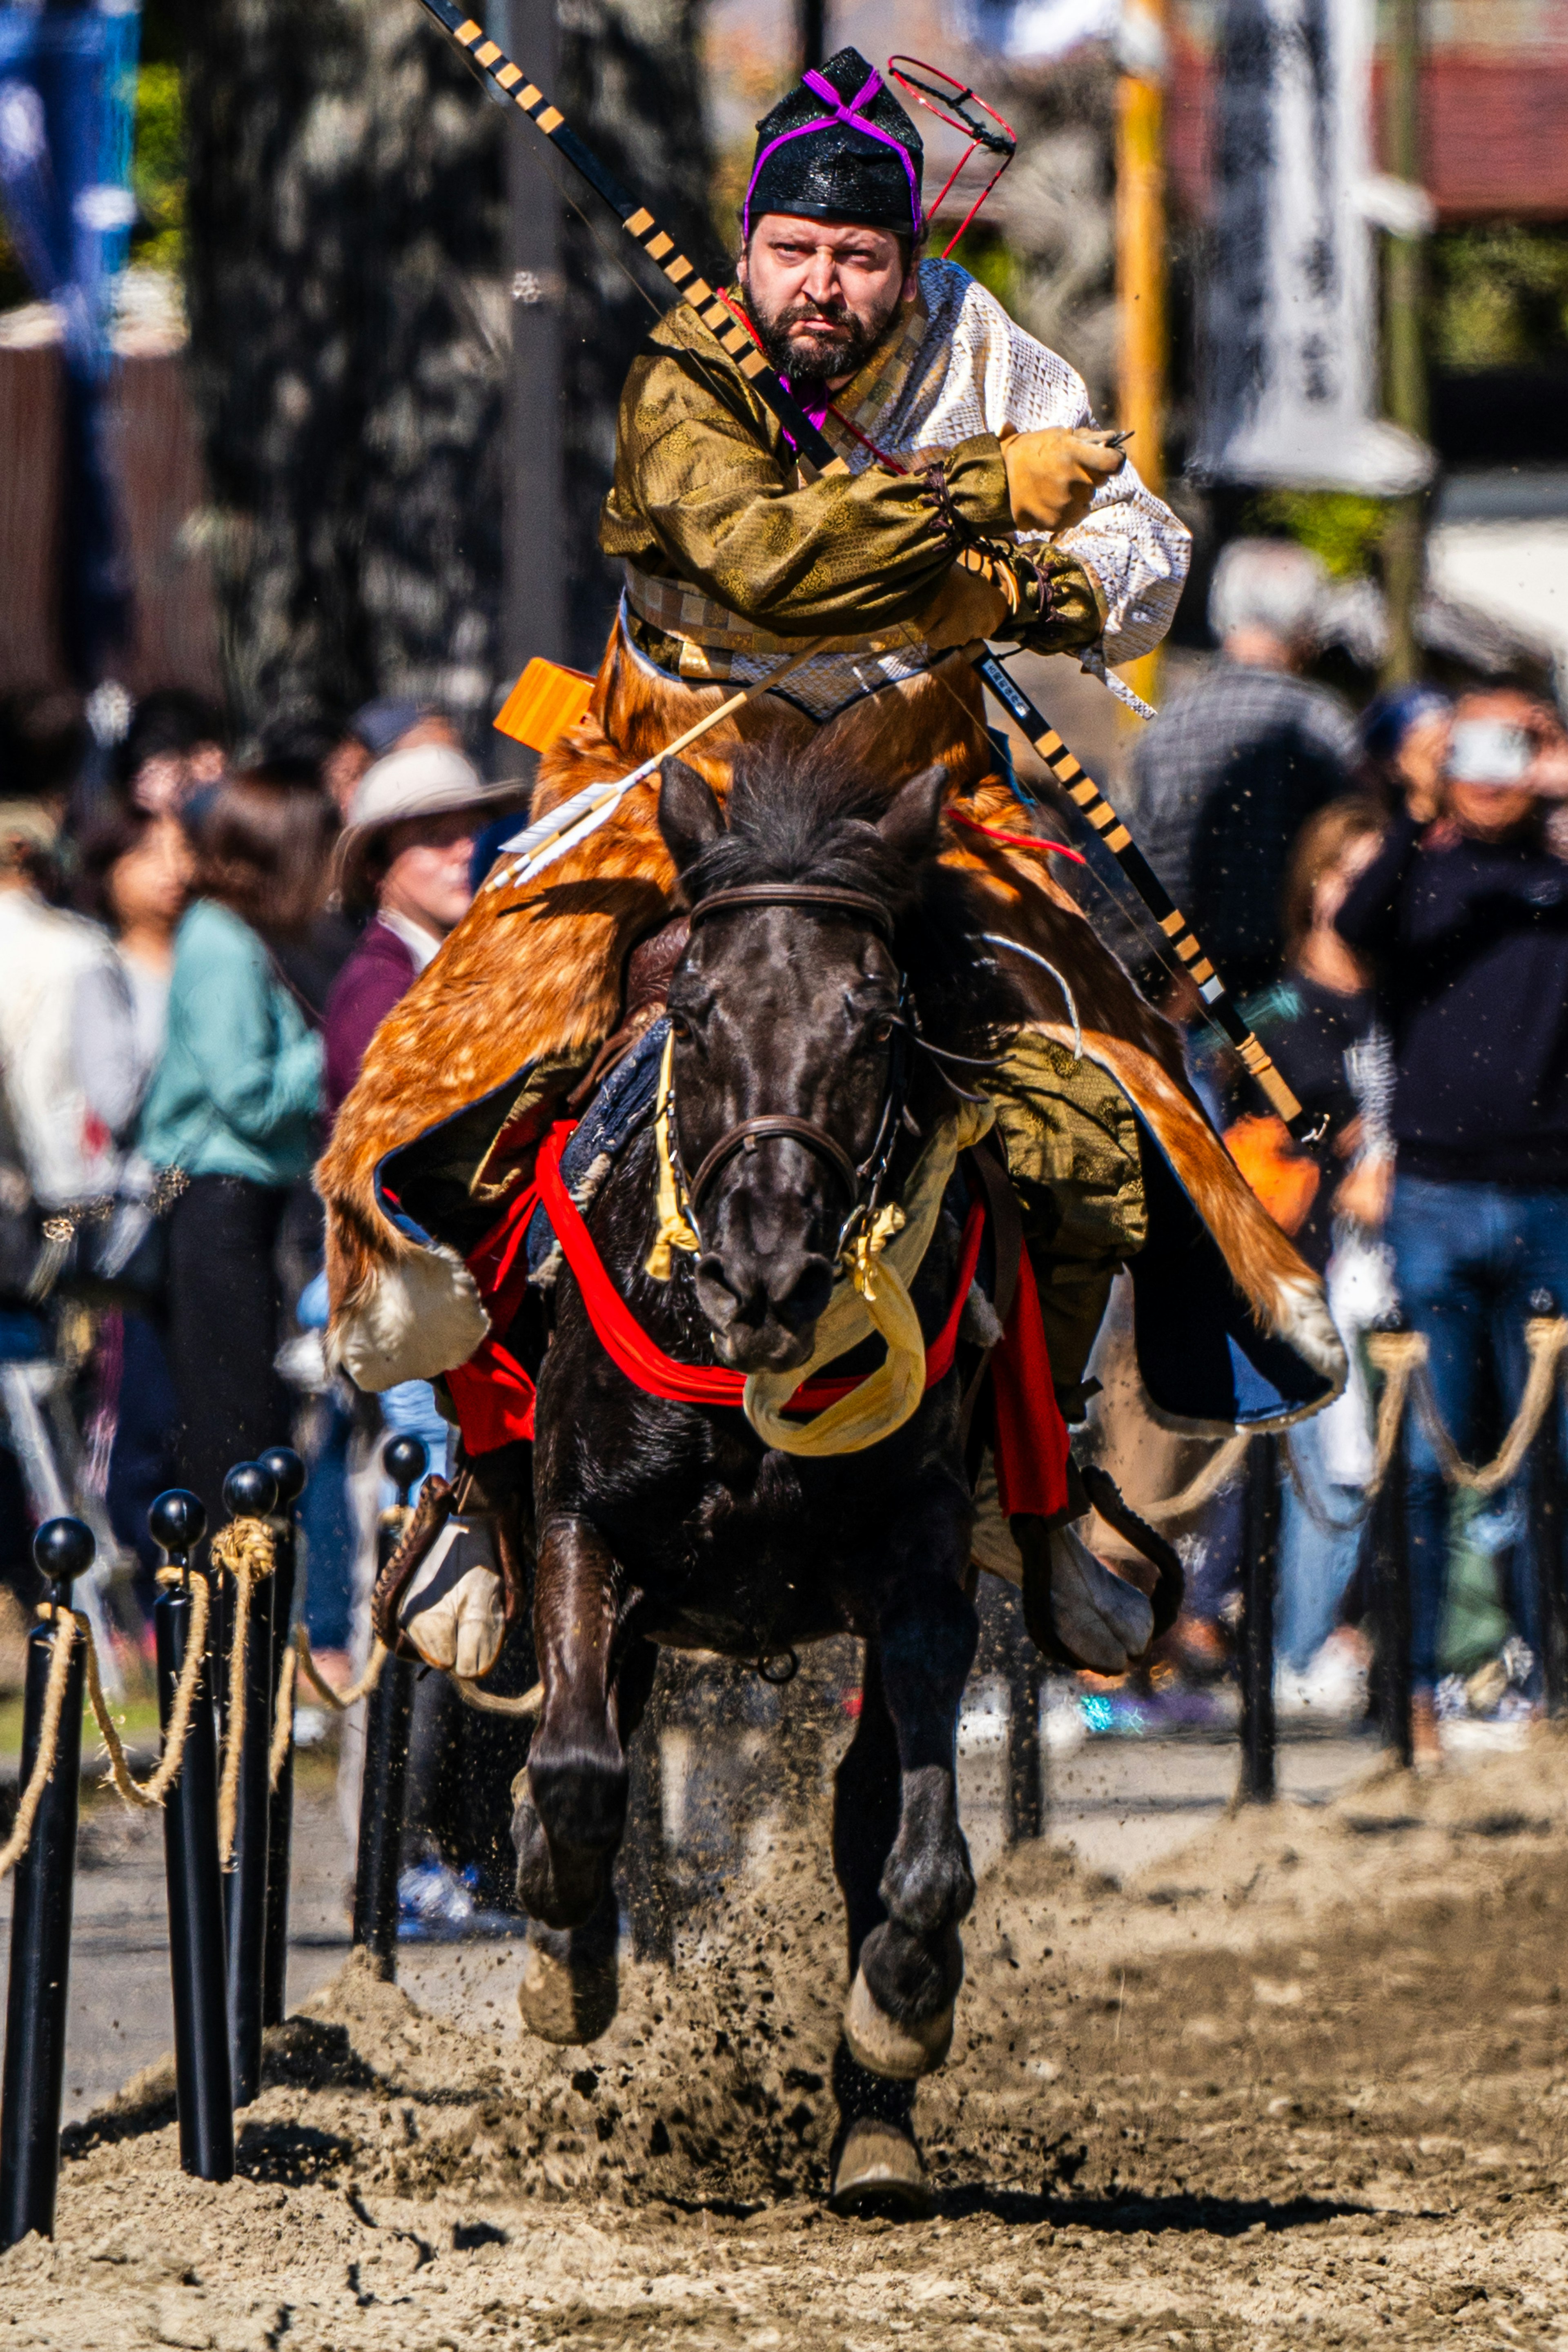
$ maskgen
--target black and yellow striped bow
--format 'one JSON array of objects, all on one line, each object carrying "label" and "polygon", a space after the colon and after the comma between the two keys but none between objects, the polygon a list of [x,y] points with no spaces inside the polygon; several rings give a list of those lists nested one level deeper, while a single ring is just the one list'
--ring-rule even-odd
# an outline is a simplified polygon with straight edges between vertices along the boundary
[{"label": "black and yellow striped bow", "polygon": [[[422,0],[422,5],[485,77],[524,114],[612,209],[627,233],[656,263],[740,370],[789,436],[805,478],[843,467],[844,461],[803,411],[742,323],[646,206],[626,193],[541,90],[469,16],[449,0]],[[1300,1105],[1266,1051],[1249,1029],[1184,915],[1174,905],[1110,802],[996,656],[984,646],[968,650],[972,665],[1111,855],[1158,927],[1163,952],[1192,978],[1209,1016],[1223,1032],[1276,1112],[1298,1133],[1305,1122]]]}]

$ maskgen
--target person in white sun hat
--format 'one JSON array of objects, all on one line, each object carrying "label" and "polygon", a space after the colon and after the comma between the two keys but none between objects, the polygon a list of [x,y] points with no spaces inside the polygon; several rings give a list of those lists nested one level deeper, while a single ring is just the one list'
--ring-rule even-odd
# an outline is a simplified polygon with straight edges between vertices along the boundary
[{"label": "person in white sun hat", "polygon": [[337,870],[345,911],[371,915],[358,945],[336,980],[326,1010],[326,1108],[331,1118],[352,1087],[374,1032],[464,914],[473,898],[471,868],[479,834],[500,813],[521,805],[527,788],[517,781],[486,783],[464,754],[445,743],[427,742],[395,751],[369,767],[355,789],[337,852]]}]

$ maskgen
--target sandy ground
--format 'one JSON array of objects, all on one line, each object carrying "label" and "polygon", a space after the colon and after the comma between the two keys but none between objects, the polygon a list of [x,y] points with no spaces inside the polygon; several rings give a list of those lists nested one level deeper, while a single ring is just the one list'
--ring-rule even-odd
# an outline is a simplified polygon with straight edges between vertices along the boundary
[{"label": "sandy ground", "polygon": [[965,1937],[970,1964],[952,2060],[920,2094],[919,2122],[939,2196],[937,2218],[916,2226],[834,2221],[821,2205],[833,2112],[826,2084],[844,1984],[838,1906],[815,1837],[773,1838],[755,1872],[682,1940],[676,1971],[627,1966],[618,2021],[593,2052],[553,2052],[516,2033],[513,1952],[474,1947],[445,1963],[458,2024],[343,1967],[273,2039],[266,2089],[242,2119],[241,2180],[216,2189],[178,2173],[166,2073],[68,2132],[55,2244],[30,2240],[0,2259],[0,2325],[11,2345],[349,2347],[550,2343],[859,2347],[897,2344],[1234,2347],[1381,2343],[1568,2346],[1568,2241],[1563,2234],[1568,1744],[1546,1738],[1432,1786],[1373,1769],[1330,1803],[1228,1814],[1120,1885],[1050,1845],[1020,1847],[989,1870]]}]

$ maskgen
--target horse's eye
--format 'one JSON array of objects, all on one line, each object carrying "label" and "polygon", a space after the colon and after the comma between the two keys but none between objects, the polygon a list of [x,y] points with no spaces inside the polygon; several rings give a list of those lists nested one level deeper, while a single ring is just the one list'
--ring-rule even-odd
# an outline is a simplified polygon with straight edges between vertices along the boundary
[{"label": "horse's eye", "polygon": [[684,1014],[672,1011],[668,1016],[671,1029],[678,1041],[689,1043],[692,1034],[691,1025]]},{"label": "horse's eye", "polygon": [[873,1041],[879,1045],[886,1043],[891,1038],[894,1024],[890,1017],[879,1022],[873,1031]]}]

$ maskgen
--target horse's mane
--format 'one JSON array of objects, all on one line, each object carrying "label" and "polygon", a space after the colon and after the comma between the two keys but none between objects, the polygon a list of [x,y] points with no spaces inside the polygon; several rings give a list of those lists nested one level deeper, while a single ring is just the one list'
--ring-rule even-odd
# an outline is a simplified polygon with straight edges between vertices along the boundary
[{"label": "horse's mane", "polygon": [[986,915],[963,875],[942,866],[935,854],[915,863],[890,846],[875,828],[891,801],[886,786],[872,782],[839,752],[811,748],[793,753],[748,745],[735,758],[727,808],[728,830],[682,877],[689,904],[716,890],[755,883],[807,881],[864,893],[886,907],[892,921],[895,949],[912,988],[924,1031],[932,1041],[960,1051],[983,1051],[1024,1017],[1023,1005],[981,939]]}]

